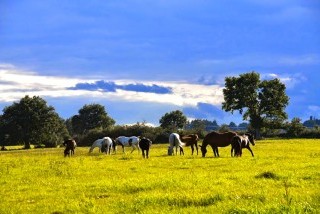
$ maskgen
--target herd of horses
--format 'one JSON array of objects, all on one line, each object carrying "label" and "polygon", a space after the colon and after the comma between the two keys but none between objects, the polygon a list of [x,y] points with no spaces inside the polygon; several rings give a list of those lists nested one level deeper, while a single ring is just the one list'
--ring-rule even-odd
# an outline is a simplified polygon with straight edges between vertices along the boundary
[{"label": "herd of horses", "polygon": [[[222,133],[212,131],[204,137],[202,145],[199,145],[201,149],[202,157],[205,157],[207,150],[207,145],[211,146],[215,157],[219,157],[218,147],[226,147],[231,145],[231,157],[242,157],[242,149],[244,148],[248,149],[254,158],[254,155],[250,145],[255,145],[254,139],[253,135],[249,133],[241,134],[241,135],[231,131]],[[122,147],[123,154],[125,152],[125,147],[132,147],[131,153],[137,149],[138,151],[141,149],[143,158],[149,158],[149,150],[153,142],[149,139],[144,137],[141,138],[136,136],[127,137],[121,136],[114,139],[107,137],[100,139],[95,140],[89,150],[90,154],[94,149],[94,148],[98,147],[100,151],[110,155],[112,149],[114,153],[116,153],[118,145]],[[191,147],[192,155],[194,154],[194,149],[195,147],[198,156],[198,144],[199,138],[197,134],[193,134],[182,136],[176,133],[171,133],[169,136],[169,140],[168,155],[177,155],[179,148],[180,155],[184,155],[183,147]],[[76,142],[72,139],[68,139],[62,144],[65,146],[64,157],[73,155],[76,147]]]}]

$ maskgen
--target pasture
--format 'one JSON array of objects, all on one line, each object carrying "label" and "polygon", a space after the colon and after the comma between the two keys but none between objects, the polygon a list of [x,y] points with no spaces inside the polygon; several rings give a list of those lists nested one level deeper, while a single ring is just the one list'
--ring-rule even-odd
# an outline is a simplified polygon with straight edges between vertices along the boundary
[{"label": "pasture", "polygon": [[134,152],[130,155],[130,149],[126,148],[127,154],[123,155],[119,146],[117,154],[107,155],[100,153],[96,150],[89,154],[89,147],[76,148],[75,155],[69,158],[63,158],[63,148],[6,151],[0,152],[0,172],[1,194],[0,213],[320,213],[320,140],[302,139],[292,140],[264,140],[256,142],[256,146],[251,147],[256,157],[252,157],[249,151],[244,149],[242,158],[230,158],[230,151],[231,147],[219,148],[220,157],[214,159],[212,149],[208,146],[208,152],[205,158],[201,158],[201,153],[192,156],[190,147],[184,148],[185,156],[167,156],[168,144],[162,145],[152,145],[149,159],[143,159],[141,153]]}]

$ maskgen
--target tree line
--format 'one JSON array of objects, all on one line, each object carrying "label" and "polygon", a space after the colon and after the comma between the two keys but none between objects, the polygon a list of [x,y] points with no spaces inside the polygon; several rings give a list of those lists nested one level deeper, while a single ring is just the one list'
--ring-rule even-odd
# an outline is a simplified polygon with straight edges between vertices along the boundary
[{"label": "tree line", "polygon": [[242,123],[238,126],[234,123],[219,125],[215,121],[211,121],[199,119],[189,122],[183,112],[178,110],[166,113],[159,120],[160,127],[148,127],[144,122],[136,124],[132,126],[123,126],[115,125],[116,121],[109,116],[104,106],[97,104],[89,104],[85,105],[79,110],[77,114],[65,120],[60,117],[52,106],[48,106],[45,100],[38,96],[30,97],[27,95],[18,102],[4,108],[3,113],[0,117],[0,141],[2,146],[22,144],[27,150],[32,143],[38,146],[53,147],[60,145],[67,138],[76,137],[80,145],[90,145],[94,140],[105,136],[116,137],[120,135],[124,135],[128,136],[133,135],[149,137],[152,140],[157,143],[167,142],[167,137],[171,132],[176,131],[182,134],[191,133],[196,133],[202,137],[210,131],[215,130],[226,131],[241,126],[243,130],[253,132],[258,139],[262,135],[271,136],[288,134],[286,135],[298,136],[305,132],[300,120],[297,118],[290,122],[286,122],[287,116],[284,108],[288,105],[289,99],[285,92],[285,86],[279,79],[265,80],[260,80],[260,75],[255,72],[248,72],[235,77],[225,77],[225,88],[223,89],[224,101],[222,104],[222,109],[228,112],[238,111],[248,123]]}]

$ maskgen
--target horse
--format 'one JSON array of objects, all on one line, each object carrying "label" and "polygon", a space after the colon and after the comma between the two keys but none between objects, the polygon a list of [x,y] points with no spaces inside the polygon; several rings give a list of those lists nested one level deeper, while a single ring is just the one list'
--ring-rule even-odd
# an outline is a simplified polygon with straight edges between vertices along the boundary
[{"label": "horse", "polygon": [[[205,156],[207,152],[207,148],[206,150],[207,145],[210,145],[212,147],[214,154],[215,157],[219,157],[218,147],[224,147],[228,146],[232,143],[233,137],[237,135],[237,133],[233,132],[229,132],[221,133],[214,131],[206,135],[203,141],[203,143],[201,147],[202,157],[206,157]],[[231,150],[231,154],[232,156],[233,149],[232,147]]]},{"label": "horse", "polygon": [[[254,156],[253,152],[250,147],[250,142],[253,146],[255,145],[254,138],[252,134],[247,133],[243,135],[238,135],[234,137],[234,142],[233,146],[236,145],[241,145],[236,147],[239,147],[236,149],[235,155],[241,157],[242,155],[242,148],[247,148],[251,153],[253,158]],[[238,152],[237,150],[238,149]]]},{"label": "horse", "polygon": [[105,137],[101,139],[98,139],[95,141],[93,143],[90,149],[89,148],[89,153],[91,153],[95,147],[98,147],[99,149],[99,151],[104,152],[107,154],[110,154],[111,150],[112,147],[115,152],[115,147],[113,141],[110,137]]},{"label": "horse", "polygon": [[181,136],[181,138],[180,138],[183,143],[185,143],[185,146],[191,146],[192,154],[193,156],[194,150],[194,145],[196,148],[197,154],[198,156],[198,147],[197,143],[199,139],[198,135],[196,134],[191,134],[189,135]]},{"label": "horse", "polygon": [[126,146],[128,147],[132,147],[132,149],[131,153],[136,149],[138,149],[138,153],[140,149],[139,146],[139,144],[140,138],[135,136],[127,137],[123,136],[119,136],[119,137],[115,139],[115,143],[118,145],[121,145],[123,150],[123,153],[125,153],[124,147]]},{"label": "horse", "polygon": [[177,149],[179,146],[180,150],[180,155],[183,154],[184,156],[183,146],[185,146],[185,143],[181,142],[179,134],[175,133],[171,133],[169,137],[169,144],[168,151],[168,155],[173,155],[174,151],[173,153],[173,147],[177,148],[176,149],[176,156],[177,154]]},{"label": "horse", "polygon": [[65,140],[63,144],[66,147],[64,151],[64,157],[69,156],[70,158],[70,154],[71,156],[74,155],[74,151],[76,147],[76,145],[77,145],[75,140],[71,139],[67,139],[69,140]]},{"label": "horse", "polygon": [[143,159],[144,158],[149,158],[149,150],[152,144],[152,141],[150,139],[143,137],[139,142],[139,146],[142,152]]}]

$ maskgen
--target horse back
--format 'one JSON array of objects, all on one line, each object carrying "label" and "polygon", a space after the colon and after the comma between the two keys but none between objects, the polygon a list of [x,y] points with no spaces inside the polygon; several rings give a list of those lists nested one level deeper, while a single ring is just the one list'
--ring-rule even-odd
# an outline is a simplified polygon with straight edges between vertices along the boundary
[{"label": "horse back", "polygon": [[186,143],[186,147],[187,146],[193,145],[198,143],[197,142],[199,138],[197,134],[189,134],[191,135],[182,136],[181,139],[182,142]]},{"label": "horse back", "polygon": [[229,132],[221,133],[214,131],[206,135],[203,141],[204,146],[205,145],[209,145],[208,144],[212,146],[220,147],[224,147],[230,145],[232,142],[233,137],[237,135],[237,133],[233,132]]}]

